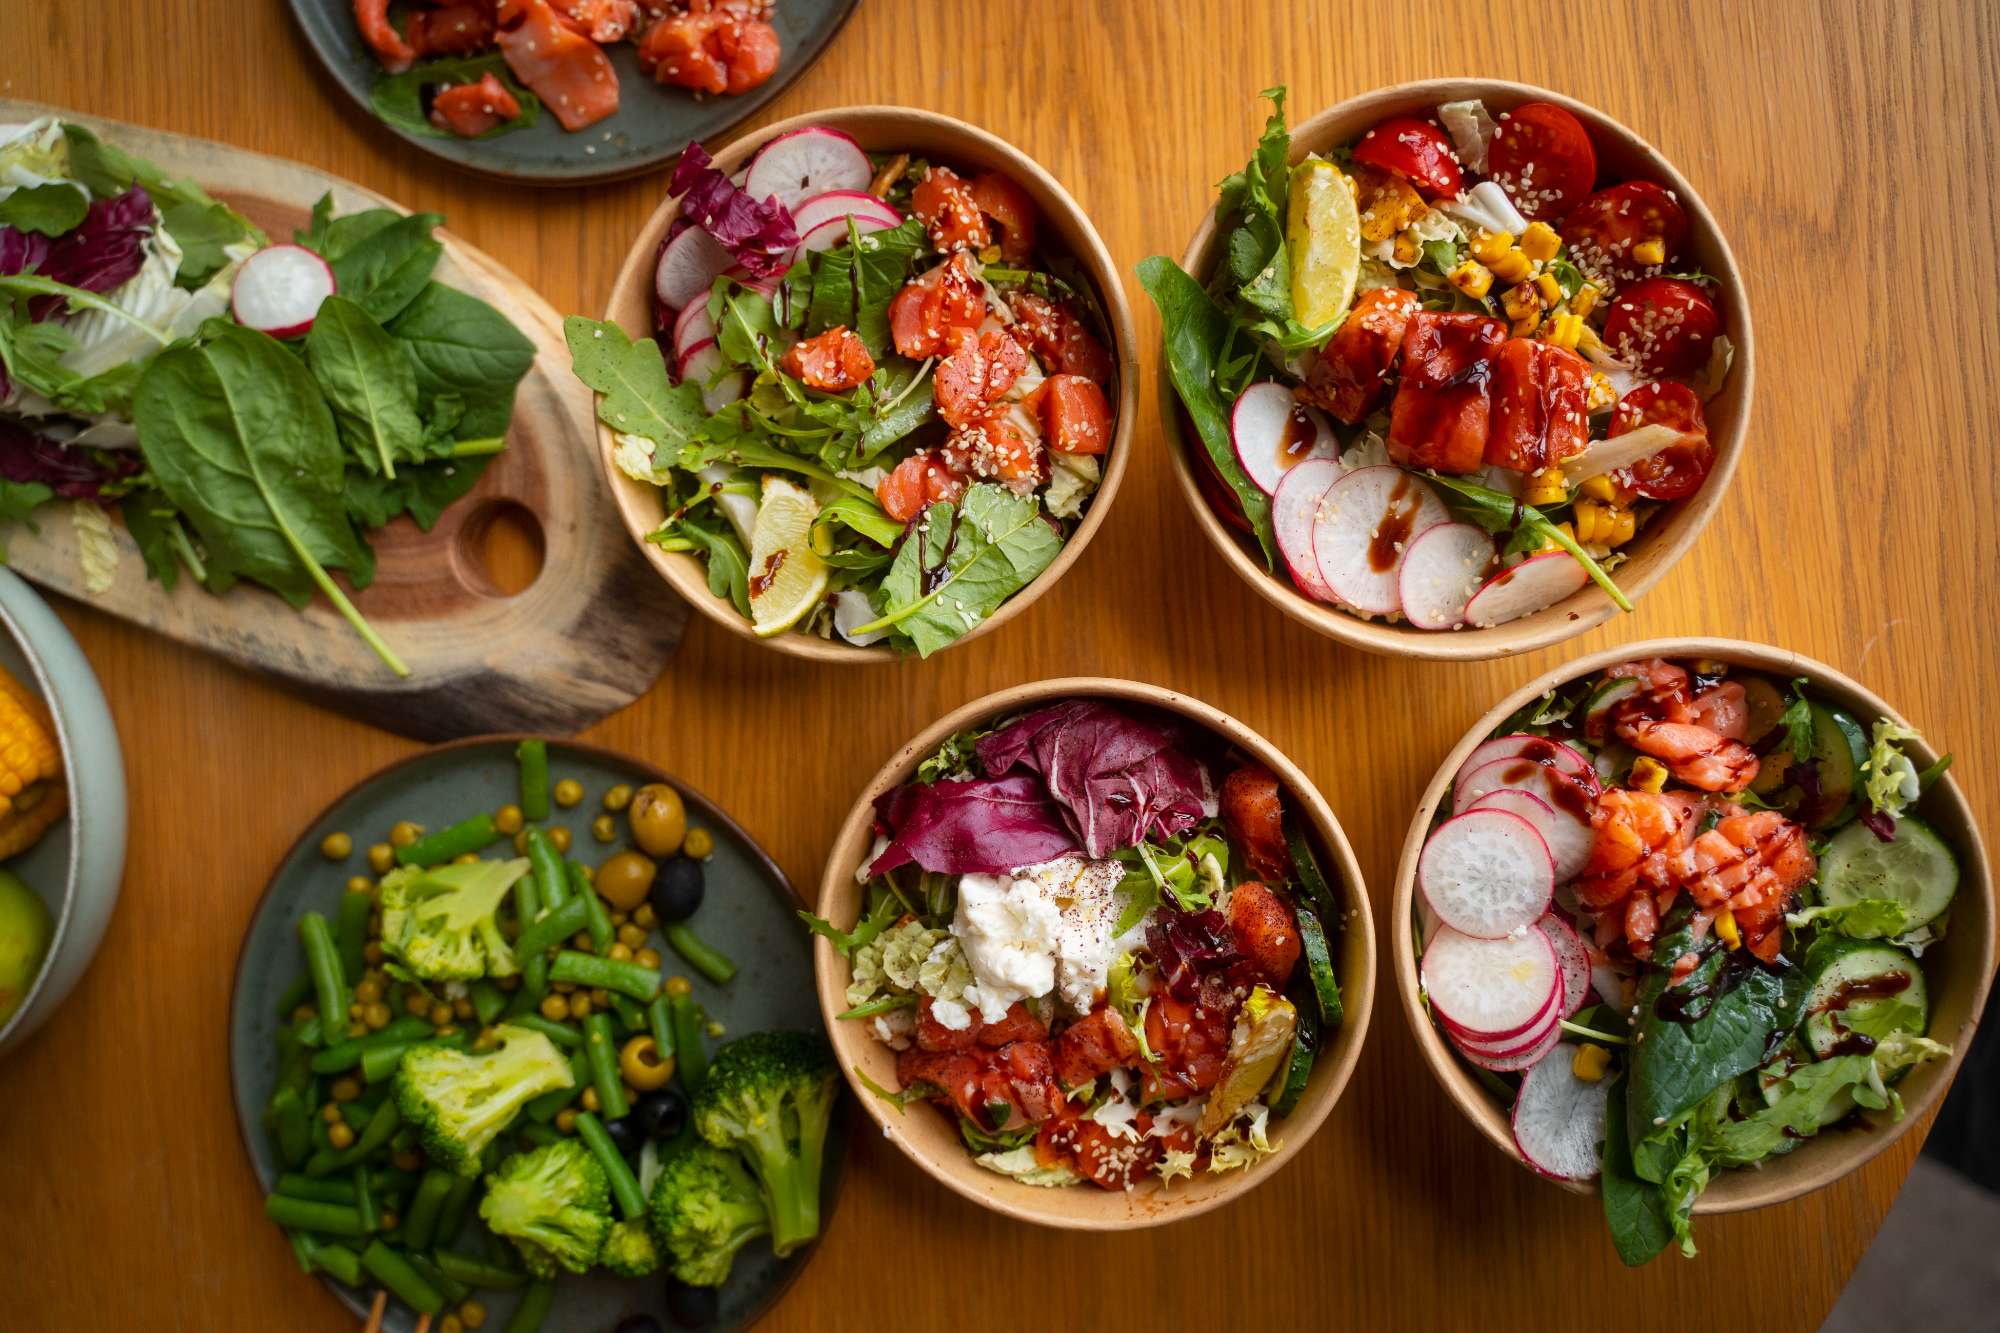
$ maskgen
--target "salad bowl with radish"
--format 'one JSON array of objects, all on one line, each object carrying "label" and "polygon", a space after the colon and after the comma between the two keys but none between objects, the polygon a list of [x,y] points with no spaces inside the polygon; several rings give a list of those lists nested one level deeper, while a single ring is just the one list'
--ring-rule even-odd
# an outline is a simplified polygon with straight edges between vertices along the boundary
[{"label": "salad bowl with radish", "polygon": [[1220,184],[1220,202],[1180,265],[1156,255],[1139,268],[1165,326],[1165,408],[1183,427],[1169,442],[1175,470],[1201,525],[1236,570],[1284,611],[1328,634],[1371,650],[1464,660],[1552,644],[1630,606],[1691,542],[1726,486],[1747,413],[1751,339],[1741,280],[1711,217],[1683,179],[1635,134],[1574,101],[1520,85],[1453,79],[1406,85],[1356,99],[1289,129],[1281,88],[1251,162]]},{"label": "salad bowl with radish", "polygon": [[1780,1202],[1842,1176],[1887,1146],[1942,1094],[1980,1012],[1994,961],[1994,906],[1982,840],[1941,756],[1883,702],[1831,668],[1787,652],[1721,639],[1615,648],[1539,680],[1497,707],[1454,752],[1431,785],[1404,848],[1396,901],[1398,982],[1425,1054],[1461,1109],[1515,1158],[1573,1189],[1599,1189],[1612,1241],[1626,1264],[1642,1264],[1671,1244],[1695,1254],[1694,1215]]},{"label": "salad bowl with radish", "polygon": [[866,108],[796,118],[710,158],[698,144],[684,153],[666,202],[633,249],[603,322],[573,317],[566,326],[576,372],[597,394],[603,459],[629,530],[664,577],[712,620],[794,654],[841,661],[929,655],[1015,615],[1069,566],[1102,518],[1123,470],[1132,413],[1129,318],[1107,253],[1071,198],[1031,160],[985,133],[933,113]]}]

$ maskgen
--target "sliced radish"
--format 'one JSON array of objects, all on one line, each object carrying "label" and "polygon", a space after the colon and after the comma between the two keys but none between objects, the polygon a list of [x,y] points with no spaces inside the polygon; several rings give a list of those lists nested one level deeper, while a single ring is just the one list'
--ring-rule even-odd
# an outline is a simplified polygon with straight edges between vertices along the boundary
[{"label": "sliced radish", "polygon": [[1440,824],[1425,844],[1418,864],[1418,880],[1426,900],[1442,922],[1467,935],[1495,939],[1530,927],[1547,911],[1554,889],[1554,861],[1545,841],[1532,823],[1515,813],[1493,809],[1467,811]]},{"label": "sliced radish", "polygon": [[1274,494],[1288,472],[1300,462],[1312,458],[1337,458],[1340,448],[1323,414],[1297,401],[1289,389],[1272,380],[1249,386],[1237,399],[1232,412],[1231,431],[1235,454],[1249,479],[1267,494]]},{"label": "sliced radish", "polygon": [[[721,356],[713,337],[692,344],[676,356],[676,373],[679,380],[696,379],[696,383],[702,383],[721,366]],[[702,358],[697,365],[696,357]]]},{"label": "sliced radish", "polygon": [[756,200],[774,197],[789,211],[812,196],[835,190],[866,190],[874,173],[867,155],[852,137],[838,130],[810,126],[781,135],[764,145],[752,160],[742,187]]},{"label": "sliced radish", "polygon": [[1595,786],[1546,765],[1519,758],[1494,760],[1474,770],[1454,786],[1454,811],[1462,813],[1491,791],[1506,789],[1525,791],[1536,796],[1559,813],[1566,814],[1587,824],[1595,801]]},{"label": "sliced radish", "polygon": [[1399,569],[1399,593],[1404,617],[1416,628],[1435,630],[1453,629],[1463,622],[1466,604],[1486,579],[1496,552],[1491,536],[1473,524],[1441,523],[1426,529],[1410,541]]},{"label": "sliced radish", "polygon": [[1401,610],[1397,571],[1409,536],[1449,520],[1446,508],[1426,483],[1396,467],[1384,465],[1351,470],[1325,494],[1317,510],[1313,546],[1320,576],[1338,600],[1365,614],[1388,615]]},{"label": "sliced radish", "polygon": [[706,301],[696,300],[690,302],[675,319],[672,334],[672,341],[677,361],[703,343],[713,341],[716,335],[714,323],[708,312]]},{"label": "sliced radish", "polygon": [[1537,924],[1551,942],[1563,980],[1564,1000],[1561,1017],[1567,1020],[1587,1006],[1592,989],[1590,960],[1582,939],[1570,922],[1551,910]]},{"label": "sliced radish", "polygon": [[656,266],[655,288],[658,299],[676,313],[712,289],[715,279],[728,270],[733,261],[729,251],[700,227],[690,226],[673,237],[662,250]]},{"label": "sliced radish", "polygon": [[740,265],[727,270],[725,274],[739,285],[769,297],[776,293],[781,285],[781,276],[764,276],[752,274]]},{"label": "sliced radish", "polygon": [[317,254],[301,245],[281,244],[261,249],[244,261],[238,270],[231,289],[231,312],[239,324],[280,339],[296,337],[309,331],[323,302],[337,290],[332,268]]},{"label": "sliced radish", "polygon": [[1588,861],[1595,843],[1595,833],[1588,821],[1554,809],[1539,795],[1517,788],[1502,788],[1486,793],[1471,804],[1469,810],[1496,809],[1517,815],[1532,824],[1541,835],[1554,862],[1554,872],[1558,888],[1578,875]]},{"label": "sliced radish", "polygon": [[830,249],[850,237],[850,220],[855,234],[863,235],[893,227],[896,223],[857,213],[851,217],[844,215],[827,219],[805,233],[795,254],[811,254]]},{"label": "sliced radish", "polygon": [[1421,979],[1434,1011],[1461,1030],[1490,1034],[1496,1040],[1528,1031],[1543,1015],[1562,982],[1552,945],[1544,934],[1534,930],[1496,940],[1474,938],[1446,926],[1441,928],[1422,955]]},{"label": "sliced radish", "polygon": [[1531,1046],[1519,1052],[1499,1055],[1477,1054],[1460,1046],[1461,1052],[1473,1063],[1492,1072],[1501,1073],[1514,1072],[1537,1065],[1560,1042],[1562,1031],[1558,1024],[1551,1023],[1542,1037]]},{"label": "sliced radish", "polygon": [[1601,1078],[1593,1082],[1577,1078],[1572,1069],[1578,1046],[1559,1041],[1525,1073],[1511,1114],[1515,1142],[1528,1164],[1541,1174],[1562,1180],[1592,1179],[1599,1173],[1609,1081]]},{"label": "sliced radish", "polygon": [[843,220],[852,215],[865,231],[899,225],[903,216],[891,205],[862,190],[834,190],[815,195],[794,210],[793,219],[799,235],[804,238],[815,229],[833,220]]},{"label": "sliced radish", "polygon": [[1590,579],[1583,566],[1565,551],[1551,551],[1530,558],[1494,576],[1467,602],[1466,621],[1479,628],[1494,627],[1553,606],[1582,588]]},{"label": "sliced radish", "polygon": [[1560,1001],[1548,1005],[1528,1030],[1523,1033],[1501,1039],[1483,1039],[1446,1026],[1446,1035],[1455,1047],[1469,1056],[1479,1058],[1499,1058],[1525,1054],[1548,1040],[1550,1032],[1558,1027],[1562,1017]]},{"label": "sliced radish", "polygon": [[700,386],[705,410],[712,414],[724,406],[741,398],[744,392],[744,375],[739,372],[715,378],[724,365],[719,347],[712,339],[698,344],[679,360],[678,373],[681,380],[692,381]]},{"label": "sliced radish", "polygon": [[1317,457],[1304,460],[1288,470],[1279,484],[1272,500],[1272,517],[1277,544],[1295,584],[1310,597],[1329,602],[1336,600],[1332,591],[1320,577],[1314,549],[1314,529],[1318,507],[1327,490],[1344,475],[1340,464],[1333,459]]},{"label": "sliced radish", "polygon": [[1492,739],[1475,748],[1461,766],[1456,779],[1461,780],[1479,767],[1502,758],[1523,758],[1552,766],[1583,781],[1594,794],[1600,788],[1594,768],[1581,752],[1564,742],[1530,733],[1514,733]]}]

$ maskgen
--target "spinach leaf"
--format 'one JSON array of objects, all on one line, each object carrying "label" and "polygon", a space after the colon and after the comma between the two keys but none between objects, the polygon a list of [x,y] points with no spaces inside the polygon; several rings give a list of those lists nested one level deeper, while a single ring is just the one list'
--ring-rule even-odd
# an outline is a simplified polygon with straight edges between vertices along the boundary
[{"label": "spinach leaf", "polygon": [[1265,89],[1260,95],[1274,104],[1257,148],[1245,169],[1226,178],[1220,185],[1220,209],[1237,217],[1237,225],[1227,238],[1225,250],[1228,270],[1237,285],[1236,294],[1249,305],[1280,321],[1291,320],[1290,272],[1285,233],[1289,172],[1290,139],[1284,115],[1284,88]]},{"label": "spinach leaf", "polygon": [[748,557],[737,537],[725,526],[710,527],[699,520],[684,515],[670,520],[646,539],[666,550],[699,552],[705,559],[709,589],[715,596],[728,598],[745,618],[751,615],[748,586]]},{"label": "spinach leaf", "polygon": [[121,194],[135,182],[144,185],[161,215],[162,225],[183,251],[175,282],[185,290],[197,290],[230,261],[225,247],[241,242],[265,243],[264,233],[232,209],[212,198],[193,180],[168,180],[154,165],[104,143],[85,127],[65,122],[62,127],[69,152],[71,173],[98,198]]},{"label": "spinach leaf", "polygon": [[706,418],[699,387],[691,382],[670,383],[660,351],[652,339],[632,340],[619,325],[570,315],[563,325],[576,376],[599,395],[596,415],[614,431],[641,436],[656,445],[655,470],[674,462],[696,439]]},{"label": "spinach leaf", "polygon": [[33,232],[49,237],[61,236],[80,225],[88,213],[89,203],[83,192],[68,182],[51,182],[46,184],[16,188],[8,197],[0,200],[0,225],[10,226],[21,232]]},{"label": "spinach leaf", "polygon": [[844,526],[879,547],[886,548],[894,546],[904,533],[904,526],[888,518],[876,502],[851,495],[840,495],[823,505],[813,524],[816,534],[820,528]]},{"label": "spinach leaf", "polygon": [[1169,374],[1215,469],[1235,494],[1253,528],[1268,567],[1275,568],[1276,551],[1269,499],[1245,474],[1235,456],[1229,425],[1230,400],[1218,375],[1233,339],[1230,318],[1211,297],[1171,259],[1155,255],[1139,262],[1137,273],[1161,314]]},{"label": "spinach leaf", "polygon": [[396,456],[413,459],[422,443],[424,428],[419,416],[415,367],[396,340],[356,303],[338,294],[323,301],[304,344],[306,363],[326,397],[343,443],[366,471],[394,481]]},{"label": "spinach leaf", "polygon": [[1619,608],[1630,613],[1633,605],[1605,571],[1571,536],[1535,507],[1506,494],[1460,478],[1428,472],[1424,478],[1455,495],[1454,507],[1489,533],[1512,531],[1516,539],[1508,547],[1510,553],[1552,541],[1573,556]]},{"label": "spinach leaf", "polygon": [[925,247],[925,236],[921,220],[912,216],[895,228],[873,233],[854,241],[853,281],[855,290],[855,318],[852,327],[878,361],[891,349],[888,307],[910,277],[919,254]]},{"label": "spinach leaf", "polygon": [[371,231],[365,237],[326,257],[336,279],[336,290],[358,305],[377,321],[386,323],[399,315],[426,287],[444,249],[430,233],[444,219],[437,213],[410,214]]},{"label": "spinach leaf", "polygon": [[914,533],[906,537],[881,585],[886,614],[863,630],[894,626],[926,657],[971,630],[1050,565],[1063,546],[1056,527],[1044,519],[1034,496],[1020,497],[998,486],[984,483],[970,487],[956,506],[944,501],[930,506]]},{"label": "spinach leaf", "polygon": [[251,578],[303,608],[316,586],[399,677],[409,670],[360,615],[327,573],[328,566],[346,569],[357,586],[366,585],[373,573],[372,554],[357,536],[342,505],[344,465],[336,428],[318,386],[302,362],[269,336],[215,319],[194,342],[177,344],[153,358],[137,388],[134,417],[143,453],[163,495],[186,517],[225,576]]},{"label": "spinach leaf", "polygon": [[332,196],[329,192],[316,201],[307,230],[293,232],[295,241],[313,250],[329,262],[346,254],[362,242],[401,220],[403,215],[389,208],[372,208],[334,217]]},{"label": "spinach leaf", "polygon": [[420,396],[432,401],[454,394],[463,406],[454,428],[457,440],[505,436],[511,420],[517,387],[534,363],[536,346],[500,312],[481,299],[439,282],[430,282],[387,327],[413,362]]},{"label": "spinach leaf", "polygon": [[466,458],[444,457],[417,463],[407,463],[393,476],[364,472],[349,474],[344,497],[345,508],[356,523],[367,529],[378,528],[405,513],[424,531],[432,529],[445,510],[471,491],[492,461],[491,454]]},{"label": "spinach leaf", "polygon": [[126,527],[138,547],[149,574],[171,593],[184,566],[177,544],[186,540],[183,532],[176,540],[179,523],[178,515],[164,497],[153,491],[142,491],[126,497],[119,507]]},{"label": "spinach leaf", "polygon": [[1626,1131],[1626,1079],[1620,1075],[1608,1092],[1601,1170],[1600,1189],[1607,1225],[1622,1263],[1632,1267],[1641,1266],[1658,1254],[1673,1239],[1674,1229],[1668,1217],[1664,1197],[1657,1187],[1639,1178],[1633,1169]]},{"label": "spinach leaf", "polygon": [[543,107],[535,93],[516,81],[500,52],[475,56],[437,59],[419,63],[397,75],[378,74],[371,89],[370,108],[380,120],[394,128],[423,137],[452,138],[460,137],[430,123],[424,93],[428,88],[480,82],[487,73],[494,74],[519,103],[519,113],[474,138],[481,141],[535,125]]},{"label": "spinach leaf", "polygon": [[814,336],[836,326],[851,325],[854,315],[854,249],[846,246],[838,246],[821,252],[815,260],[812,293],[804,330],[807,336]]}]

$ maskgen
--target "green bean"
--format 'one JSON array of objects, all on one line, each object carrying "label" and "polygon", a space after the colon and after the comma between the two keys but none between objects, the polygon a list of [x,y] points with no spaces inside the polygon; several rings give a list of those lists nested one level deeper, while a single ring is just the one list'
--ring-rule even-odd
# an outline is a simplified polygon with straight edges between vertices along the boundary
[{"label": "green bean", "polygon": [[652,1000],[646,1007],[647,1027],[654,1039],[658,1058],[663,1061],[675,1057],[676,1045],[668,996],[663,992]]},{"label": "green bean", "polygon": [[543,910],[554,911],[570,899],[561,857],[544,832],[538,828],[529,828],[526,834],[527,851]]},{"label": "green bean", "polygon": [[586,921],[594,950],[602,954],[615,940],[615,934],[602,898],[596,892],[579,863],[567,862],[566,871],[572,896],[580,899],[586,904],[587,914]]},{"label": "green bean", "polygon": [[421,1275],[442,1293],[447,1305],[456,1305],[471,1296],[471,1289],[464,1284],[443,1274],[429,1257],[411,1250],[405,1253],[406,1261]]},{"label": "green bean", "polygon": [[294,978],[281,995],[276,1008],[278,1017],[289,1022],[292,1013],[313,994],[313,983],[311,977],[304,972]]},{"label": "green bean", "polygon": [[433,1262],[440,1272],[472,1288],[479,1289],[517,1289],[527,1282],[525,1273],[448,1249],[439,1248],[432,1255]]},{"label": "green bean", "polygon": [[471,983],[469,989],[469,998],[478,1022],[483,1026],[491,1025],[506,1007],[508,997],[490,981],[482,978]]},{"label": "green bean", "polygon": [[363,1037],[347,1039],[318,1051],[310,1058],[310,1068],[317,1073],[336,1073],[354,1067],[368,1051],[395,1045],[403,1045],[430,1035],[434,1029],[427,1019],[406,1015]]},{"label": "green bean", "polygon": [[435,1315],[444,1309],[445,1301],[442,1293],[409,1264],[405,1257],[377,1238],[371,1241],[360,1255],[361,1265],[398,1299],[418,1313]]},{"label": "green bean", "polygon": [[577,1133],[605,1170],[612,1195],[626,1220],[642,1219],[646,1212],[646,1200],[629,1166],[597,1116],[589,1111],[581,1111],[576,1115],[575,1126]]},{"label": "green bean", "polygon": [[499,838],[492,815],[482,812],[458,823],[425,835],[413,842],[396,850],[395,855],[398,865],[429,868],[452,861],[458,856],[483,850]]},{"label": "green bean", "polygon": [[546,991],[547,960],[540,952],[529,954],[520,949],[518,935],[528,933],[541,911],[540,893],[534,878],[531,874],[522,876],[514,885],[515,913],[519,930],[514,948],[522,966],[522,983],[510,1001],[507,1012],[511,1014],[531,1009]]},{"label": "green bean", "polygon": [[350,1181],[312,1179],[296,1173],[284,1173],[279,1179],[276,1189],[277,1193],[305,1200],[330,1203],[349,1204],[355,1202],[355,1185]]},{"label": "green bean", "polygon": [[577,1049],[572,1052],[570,1059],[572,1082],[569,1087],[556,1089],[541,1095],[527,1103],[525,1110],[530,1119],[537,1123],[546,1123],[580,1095],[582,1088],[590,1082],[590,1068],[579,1037]]},{"label": "green bean", "polygon": [[370,893],[343,891],[335,914],[333,930],[342,964],[344,978],[351,985],[359,982],[366,968],[365,949],[370,918],[374,907],[374,896]]},{"label": "green bean", "polygon": [[525,961],[530,958],[540,959],[547,950],[561,944],[586,926],[587,905],[580,899],[571,899],[558,908],[545,913],[532,925],[525,928],[515,942],[516,957]]},{"label": "green bean", "polygon": [[280,1088],[270,1101],[268,1108],[272,1131],[281,1160],[288,1166],[295,1167],[306,1161],[312,1152],[311,1131],[303,1099],[298,1089],[287,1086]]},{"label": "green bean", "polygon": [[567,982],[578,986],[616,991],[642,1002],[649,1002],[660,990],[661,976],[657,970],[573,950],[564,950],[557,953],[550,967],[550,979],[555,982]]},{"label": "green bean", "polygon": [[379,1167],[370,1172],[370,1179],[379,1197],[409,1193],[419,1182],[420,1177],[413,1173],[400,1171],[389,1167]]},{"label": "green bean", "polygon": [[440,1207],[435,1239],[439,1244],[447,1244],[454,1240],[463,1223],[465,1212],[478,1185],[478,1180],[453,1175],[451,1186]]},{"label": "green bean", "polygon": [[324,1203],[277,1194],[267,1195],[266,1208],[267,1216],[282,1227],[332,1235],[365,1236],[368,1230],[356,1206]]},{"label": "green bean", "polygon": [[411,1048],[422,1046],[437,1046],[463,1050],[470,1042],[463,1032],[447,1037],[437,1037],[427,1041],[402,1043],[370,1050],[362,1056],[361,1069],[364,1080],[371,1084],[380,1083],[394,1076],[403,1058]]},{"label": "green bean", "polygon": [[366,1231],[373,1232],[381,1229],[381,1214],[368,1178],[368,1173],[365,1168],[354,1172],[355,1198],[354,1205]]},{"label": "green bean", "polygon": [[314,1266],[351,1287],[360,1286],[362,1276],[359,1255],[352,1249],[343,1245],[314,1241],[311,1246],[311,1256]]},{"label": "green bean", "polygon": [[549,1125],[532,1121],[518,1125],[515,1130],[520,1136],[536,1147],[545,1147],[561,1141],[565,1137]]},{"label": "green bean", "polygon": [[349,1010],[349,998],[340,957],[326,918],[318,912],[308,912],[299,920],[298,933],[315,986],[319,1015],[322,1020],[322,1037],[341,1029]]},{"label": "green bean", "polygon": [[545,1035],[553,1042],[566,1049],[576,1049],[582,1046],[583,1038],[576,1029],[566,1024],[553,1021],[538,1014],[523,1014],[512,1020],[514,1025]]},{"label": "green bean", "polygon": [[638,1003],[623,995],[613,993],[610,998],[612,1010],[618,1020],[621,1034],[639,1033],[646,1031],[646,1017],[645,1012]]},{"label": "green bean", "polygon": [[408,1209],[403,1215],[401,1241],[410,1249],[420,1251],[427,1249],[432,1243],[442,1204],[457,1176],[441,1169],[433,1168],[426,1171]]},{"label": "green bean", "polygon": [[373,1105],[364,1105],[355,1101],[336,1103],[337,1113],[350,1128],[358,1131],[365,1127],[372,1113]]},{"label": "green bean", "polygon": [[313,1269],[313,1254],[314,1244],[311,1237],[303,1231],[288,1231],[287,1236],[300,1271],[309,1274]]},{"label": "green bean", "polygon": [[698,937],[686,923],[678,922],[666,925],[662,932],[668,944],[686,961],[710,981],[719,984],[726,984],[736,975],[737,967],[730,959]]},{"label": "green bean", "polygon": [[529,739],[519,743],[516,753],[519,770],[520,803],[524,817],[531,821],[547,820],[550,813],[550,783],[546,742],[539,739]]},{"label": "green bean", "polygon": [[501,1333],[539,1333],[553,1304],[555,1289],[552,1283],[544,1281],[530,1283],[515,1310]]},{"label": "green bean", "polygon": [[364,1160],[383,1146],[396,1132],[399,1122],[396,1099],[388,1097],[377,1107],[367,1125],[349,1148],[341,1151],[315,1153],[304,1169],[309,1177],[322,1177]]},{"label": "green bean", "polygon": [[585,1020],[586,1053],[601,1112],[608,1119],[616,1120],[626,1115],[630,1109],[618,1070],[616,1053],[608,1017],[600,1011],[592,1011]]},{"label": "green bean", "polygon": [[706,1076],[708,1059],[702,1039],[700,1015],[691,995],[672,995],[669,1000],[676,1045],[676,1069],[686,1093],[691,1097],[698,1092]]}]

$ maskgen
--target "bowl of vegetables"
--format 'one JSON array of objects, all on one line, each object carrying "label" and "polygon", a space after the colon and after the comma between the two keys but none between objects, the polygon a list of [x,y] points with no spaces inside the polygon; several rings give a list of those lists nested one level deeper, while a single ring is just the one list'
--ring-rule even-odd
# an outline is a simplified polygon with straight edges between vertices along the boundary
[{"label": "bowl of vegetables", "polygon": [[603,466],[628,529],[658,573],[698,610],[729,631],[817,661],[867,661],[933,653],[1017,616],[1072,565],[1103,520],[1124,473],[1136,414],[1136,364],[1129,311],[1110,255],[1075,201],[1049,173],[1001,138],[944,115],[901,108],[860,106],[789,118],[709,156],[692,144],[618,276],[602,323],[573,317],[565,326],[578,375],[597,392]]},{"label": "bowl of vegetables", "polygon": [[[594,747],[536,737],[486,737],[417,753],[365,781],[331,805],[290,850],[254,913],[239,959],[232,1005],[231,1056],[237,1114],[265,1206],[303,1271],[320,1275],[351,1309],[383,1312],[395,1330],[448,1313],[467,1325],[510,1308],[513,1328],[608,1326],[635,1315],[734,1329],[747,1326],[784,1292],[831,1212],[840,1155],[837,1076],[805,987],[807,962],[789,884],[756,845],[709,801],[649,765]],[[783,1119],[789,1131],[750,1142],[745,1128],[759,1117]]]},{"label": "bowl of vegetables", "polygon": [[1725,495],[1748,425],[1755,353],[1744,281],[1716,219],[1683,175],[1640,135],[1573,98],[1497,79],[1442,79],[1399,85],[1350,99],[1289,129],[1281,90],[1249,165],[1230,178],[1179,265],[1163,255],[1142,261],[1139,276],[1163,314],[1166,372],[1161,385],[1173,471],[1201,529],[1232,568],[1279,610],[1326,635],[1370,651],[1448,660],[1482,659],[1549,646],[1629,609],[1695,541]]},{"label": "bowl of vegetables", "polygon": [[1944,1093],[1981,1014],[1995,961],[1994,893],[1982,836],[1943,756],[1878,695],[1827,665],[1774,647],[1726,639],[1672,639],[1611,648],[1542,675],[1489,710],[1450,753],[1420,801],[1398,869],[1394,942],[1397,987],[1423,1054],[1455,1103],[1503,1152],[1575,1192],[1601,1192],[1611,1239],[1627,1264],[1643,1263],[1670,1245],[1695,1253],[1694,1217],[1786,1201],[1854,1172],[1917,1124]]},{"label": "bowl of vegetables", "polygon": [[1332,1110],[1355,1066],[1371,1014],[1374,949],[1365,885],[1340,825],[1307,778],[1268,741],[1219,710],[1175,692],[1136,682],[1080,677],[1014,687],[965,704],[905,745],[870,781],[831,848],[812,925],[820,1010],[857,1097],[889,1139],[932,1178],[982,1206],[1027,1222],[1081,1230],[1118,1230],[1184,1220],[1236,1199],[1297,1155]]}]

